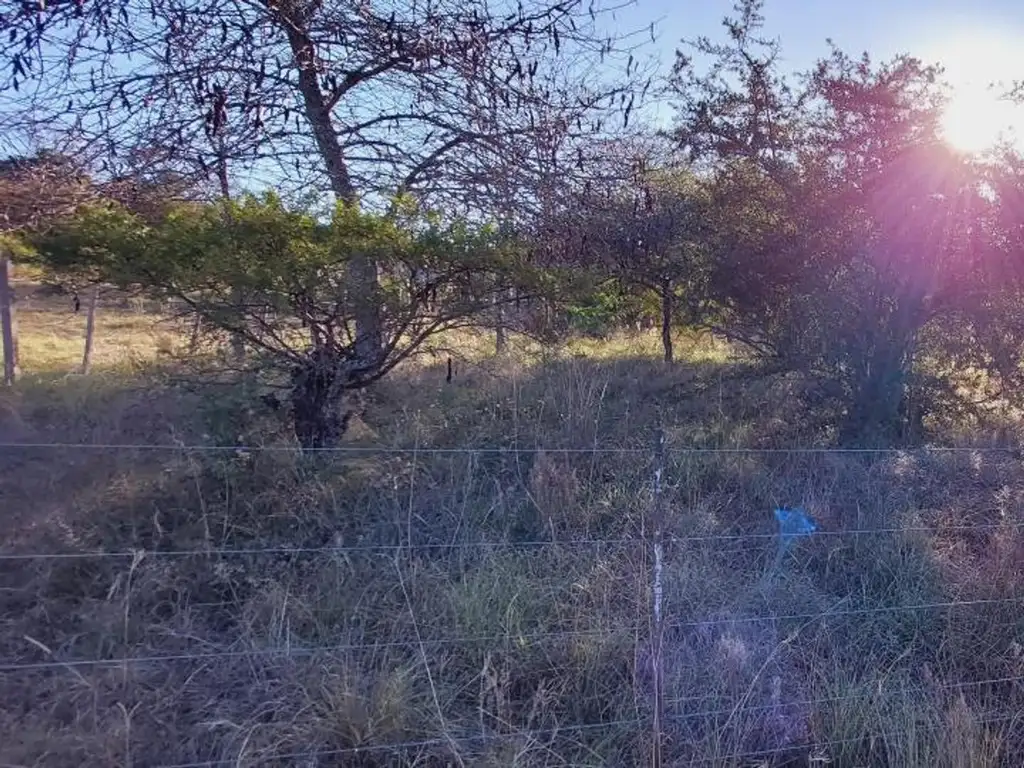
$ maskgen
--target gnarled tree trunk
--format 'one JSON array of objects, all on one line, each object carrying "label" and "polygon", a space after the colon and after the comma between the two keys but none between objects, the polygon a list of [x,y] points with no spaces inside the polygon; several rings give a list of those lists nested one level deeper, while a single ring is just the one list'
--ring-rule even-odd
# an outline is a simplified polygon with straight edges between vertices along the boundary
[{"label": "gnarled tree trunk", "polygon": [[314,450],[335,447],[345,432],[351,414],[340,415],[338,405],[347,383],[346,369],[335,355],[320,347],[312,351],[308,360],[294,367],[292,374],[291,403],[295,434],[303,450]]},{"label": "gnarled tree trunk", "polygon": [[[315,48],[307,30],[297,18],[281,15],[282,27],[286,33],[292,53],[298,66],[298,86],[303,100],[304,110],[329,179],[333,193],[339,201],[352,205],[358,203],[358,197],[349,172],[344,153],[333,124],[331,109],[318,82]],[[380,315],[378,266],[370,256],[351,259],[347,267],[354,307],[356,331],[355,349],[359,366],[371,368],[378,363],[383,344]]]}]

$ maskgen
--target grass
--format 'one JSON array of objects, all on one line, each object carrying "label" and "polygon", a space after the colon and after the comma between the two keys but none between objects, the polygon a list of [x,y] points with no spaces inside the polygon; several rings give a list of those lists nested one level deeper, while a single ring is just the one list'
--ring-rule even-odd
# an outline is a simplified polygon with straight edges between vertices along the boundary
[{"label": "grass", "polygon": [[[679,340],[693,358],[670,368],[656,360],[656,340],[623,337],[605,342],[576,342],[557,354],[530,348],[496,361],[479,341],[448,386],[442,360],[408,366],[373,391],[349,444],[398,447],[404,451],[303,458],[290,450],[226,452],[29,448],[0,450],[0,492],[9,532],[2,552],[29,558],[0,560],[0,654],[4,665],[42,667],[0,670],[0,764],[41,766],[621,766],[650,764],[653,684],[651,649],[651,485],[655,428],[666,424],[669,447],[826,445],[829,421],[797,406],[798,380],[763,374],[703,339]],[[665,471],[664,765],[728,766],[1017,766],[1024,754],[1024,618],[1022,614],[1024,473],[1011,456],[996,453],[914,454],[670,453]],[[110,351],[134,345],[137,363],[109,351],[89,377],[63,375],[77,362],[71,329],[65,346],[56,309],[21,312],[25,382],[0,401],[0,439],[30,442],[281,445],[288,425],[257,406],[246,388],[194,388],[143,364],[158,357],[159,331],[143,331],[150,318],[111,314],[99,340]],[[777,570],[771,509],[780,504],[803,504],[825,532],[799,542]]]},{"label": "grass", "polygon": [[[86,313],[84,307],[76,314],[71,296],[47,294],[37,283],[20,280],[13,284],[19,300],[17,314],[19,329],[19,363],[26,375],[49,377],[61,374],[74,374],[80,369],[84,348]],[[184,342],[176,328],[152,312],[143,304],[108,295],[100,304],[97,315],[93,356],[94,366],[107,372],[138,373],[148,364],[168,355]]]}]

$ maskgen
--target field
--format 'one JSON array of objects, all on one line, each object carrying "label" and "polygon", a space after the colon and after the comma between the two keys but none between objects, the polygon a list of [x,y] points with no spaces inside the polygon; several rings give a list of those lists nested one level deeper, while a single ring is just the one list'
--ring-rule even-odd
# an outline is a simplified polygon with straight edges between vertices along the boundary
[{"label": "field", "polygon": [[[261,406],[252,382],[199,382],[180,371],[174,355],[184,341],[174,328],[129,305],[100,313],[95,373],[77,376],[83,323],[64,298],[30,300],[20,314],[23,381],[0,399],[0,501],[6,533],[0,556],[0,766],[633,766],[653,763],[656,669],[662,676],[661,757],[670,766],[1018,766],[1024,761],[1024,617],[1019,609],[1024,585],[1024,473],[1014,453],[979,434],[941,435],[958,450],[861,453],[785,448],[827,446],[828,420],[797,405],[798,379],[757,370],[706,338],[680,337],[684,361],[669,367],[657,360],[653,338],[623,338],[544,351],[524,346],[502,361],[486,353],[486,340],[468,340],[450,385],[441,359],[410,365],[371,391],[342,452],[302,457],[289,447],[285,418]],[[805,508],[820,529],[783,550],[773,509]],[[664,517],[662,653],[654,653],[655,525]],[[659,426],[667,434],[664,459],[655,448]],[[661,502],[652,491],[662,468]]]}]

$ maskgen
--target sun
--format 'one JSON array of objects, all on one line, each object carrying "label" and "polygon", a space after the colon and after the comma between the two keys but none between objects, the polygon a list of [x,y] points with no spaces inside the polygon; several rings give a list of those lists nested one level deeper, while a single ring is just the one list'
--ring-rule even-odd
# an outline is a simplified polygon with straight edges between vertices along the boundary
[{"label": "sun", "polygon": [[943,112],[940,128],[943,139],[959,151],[971,154],[983,153],[1004,141],[1019,146],[1024,132],[1024,108],[1003,98],[998,86],[990,88],[983,84],[978,85],[962,83],[954,86],[952,95]]},{"label": "sun", "polygon": [[943,77],[950,87],[950,97],[943,114],[940,127],[943,138],[956,149],[968,153],[980,153],[992,148],[1002,141],[1007,141],[1019,148],[1024,148],[1024,106],[1005,98],[1011,82],[1024,72],[1024,51],[1015,39],[996,29],[976,27],[959,31],[952,36],[941,36],[928,47],[926,60],[940,63],[945,69]]}]

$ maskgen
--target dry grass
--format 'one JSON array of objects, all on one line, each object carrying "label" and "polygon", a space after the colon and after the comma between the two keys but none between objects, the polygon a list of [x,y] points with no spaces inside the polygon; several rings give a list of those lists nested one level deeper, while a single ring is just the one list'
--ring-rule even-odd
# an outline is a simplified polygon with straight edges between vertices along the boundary
[{"label": "dry grass", "polygon": [[[73,311],[72,297],[47,295],[36,283],[17,281],[14,287],[18,297],[19,351],[20,365],[26,376],[50,376],[54,374],[74,374],[80,369],[84,348],[86,315],[84,306],[78,313]],[[98,307],[93,356],[94,367],[99,370],[138,373],[148,364],[168,355],[184,343],[179,330],[144,304],[108,295]]]},{"label": "dry grass", "polygon": [[[715,353],[671,369],[615,345],[521,360],[466,353],[454,385],[444,385],[444,365],[420,363],[379,387],[350,443],[403,447],[407,452],[307,458],[286,451],[228,453],[23,449],[0,452],[0,493],[10,532],[3,552],[28,554],[147,551],[137,557],[0,560],[0,653],[5,665],[53,665],[0,671],[0,764],[43,766],[624,766],[649,764],[651,701],[649,530],[653,428],[668,424],[670,446],[775,446],[828,440],[828,429],[793,405],[794,380],[761,374]],[[1024,577],[1024,471],[1004,455],[672,454],[665,474],[669,519],[665,597],[665,765],[781,765],[990,767],[1020,765],[1024,734],[1018,715],[1024,700],[1024,624],[1018,602]],[[0,403],[0,422],[23,439],[129,443],[282,442],[286,425],[254,409],[251,391],[189,391],[154,376],[140,381],[121,373],[30,382]],[[778,504],[804,504],[827,533],[800,542],[776,570],[771,509]]]}]

